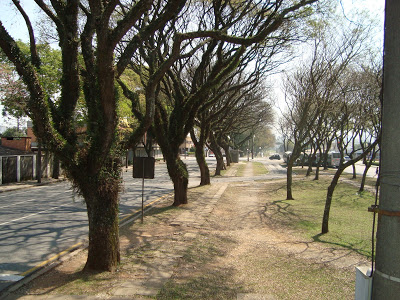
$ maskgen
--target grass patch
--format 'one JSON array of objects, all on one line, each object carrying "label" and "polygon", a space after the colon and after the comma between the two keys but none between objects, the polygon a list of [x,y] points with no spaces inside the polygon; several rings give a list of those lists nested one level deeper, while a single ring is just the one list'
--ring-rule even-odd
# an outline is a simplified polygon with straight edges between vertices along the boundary
[{"label": "grass patch", "polygon": [[250,254],[244,266],[247,277],[247,283],[250,289],[265,295],[272,294],[275,299],[302,299],[306,300],[315,299],[321,300],[322,299],[330,300],[335,299],[349,299],[349,295],[353,295],[354,285],[354,274],[344,270],[340,270],[332,268],[324,264],[319,264],[311,263],[307,260],[297,258],[281,252],[276,252],[263,259],[259,259],[265,255],[261,250]]},{"label": "grass patch", "polygon": [[253,172],[254,176],[258,176],[267,174],[268,172],[268,171],[263,163],[259,162],[252,162],[253,166]]},{"label": "grass patch", "polygon": [[244,176],[244,172],[247,164],[247,162],[245,163],[239,163],[237,169],[236,176],[241,177],[242,177]]},{"label": "grass patch", "polygon": [[370,239],[371,241],[372,219],[373,215],[366,210],[374,201],[374,195],[368,192],[362,193],[358,193],[358,188],[345,183],[339,183],[335,190],[330,213],[329,226],[329,233],[322,235],[320,233],[323,214],[325,203],[327,188],[330,182],[330,178],[322,178],[318,181],[306,180],[294,181],[293,186],[293,195],[296,200],[286,200],[286,189],[282,188],[282,184],[278,187],[268,187],[266,192],[270,194],[270,200],[266,204],[266,213],[273,223],[279,222],[285,226],[296,229],[301,234],[316,241],[346,248],[370,258],[371,254]]}]

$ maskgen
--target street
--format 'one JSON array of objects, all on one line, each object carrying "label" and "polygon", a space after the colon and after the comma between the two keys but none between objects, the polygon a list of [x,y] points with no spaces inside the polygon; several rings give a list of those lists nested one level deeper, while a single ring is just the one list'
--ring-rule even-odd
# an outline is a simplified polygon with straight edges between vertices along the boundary
[{"label": "street", "polygon": [[[73,192],[68,181],[55,184],[34,187],[27,189],[1,193],[0,198],[0,290],[5,287],[5,283],[20,279],[36,266],[61,252],[81,242],[87,238],[88,224],[85,204],[82,198]],[[120,196],[120,220],[130,215],[141,208],[142,190],[142,179],[132,179],[132,168],[123,169],[123,190]],[[144,199],[145,205],[173,191],[173,186],[166,169],[166,163],[156,163],[155,179],[146,179],[144,185]],[[182,159],[187,164],[189,173],[189,186],[197,186],[200,181],[200,175],[195,158]],[[215,158],[211,158],[207,161],[211,170],[215,167]]]}]

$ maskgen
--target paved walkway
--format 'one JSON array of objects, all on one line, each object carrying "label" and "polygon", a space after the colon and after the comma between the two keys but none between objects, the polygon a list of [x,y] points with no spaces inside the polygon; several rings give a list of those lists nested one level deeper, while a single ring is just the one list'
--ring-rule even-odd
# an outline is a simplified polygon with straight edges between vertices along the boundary
[{"label": "paved walkway", "polygon": [[5,192],[18,190],[23,189],[31,188],[33,187],[45,185],[55,183],[66,180],[63,176],[58,179],[48,178],[42,178],[42,182],[38,184],[37,180],[31,180],[6,184],[0,184],[0,193]]}]

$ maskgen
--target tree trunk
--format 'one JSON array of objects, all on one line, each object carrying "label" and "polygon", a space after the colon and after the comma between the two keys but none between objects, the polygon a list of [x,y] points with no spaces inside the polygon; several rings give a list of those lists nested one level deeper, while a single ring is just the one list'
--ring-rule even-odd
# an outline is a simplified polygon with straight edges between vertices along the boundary
[{"label": "tree trunk", "polygon": [[311,158],[309,155],[308,167],[306,175],[306,177],[309,177],[311,175],[312,171],[312,164],[314,157],[312,156]]},{"label": "tree trunk", "polygon": [[320,167],[318,164],[316,168],[314,180],[319,180],[319,175]]},{"label": "tree trunk", "polygon": [[179,157],[177,154],[174,158],[170,156],[166,155],[166,159],[167,167],[170,177],[173,182],[174,186],[174,199],[173,206],[177,206],[188,203],[187,195],[188,185],[188,173],[186,165]]},{"label": "tree trunk", "polygon": [[104,164],[103,168],[97,171],[82,170],[82,166],[77,166],[73,171],[72,176],[76,185],[79,189],[86,203],[89,225],[89,237],[88,256],[84,271],[115,271],[120,260],[119,237],[119,205],[120,175],[120,161],[109,157],[109,163]]},{"label": "tree trunk", "polygon": [[221,171],[226,169],[223,158],[222,153],[219,146],[216,141],[214,136],[211,132],[210,135],[210,145],[209,145],[212,151],[214,152],[217,162],[215,174],[217,176],[221,175]]},{"label": "tree trunk", "polygon": [[356,179],[357,178],[356,171],[356,167],[354,163],[352,166],[353,173],[352,171],[353,174],[352,179]]},{"label": "tree trunk", "polygon": [[287,195],[286,200],[294,200],[293,196],[292,195],[292,170],[294,162],[294,159],[292,159],[292,155],[288,161],[287,168]]},{"label": "tree trunk", "polygon": [[58,158],[54,155],[53,163],[53,167],[52,178],[57,179],[59,178],[60,172],[60,162]]},{"label": "tree trunk", "polygon": [[230,148],[228,144],[224,144],[226,145],[223,145],[223,148],[225,152],[226,161],[226,165],[228,168],[231,164],[231,158],[230,154],[229,149]]},{"label": "tree trunk", "polygon": [[205,147],[205,134],[203,134],[206,129],[201,128],[202,133],[201,131],[200,137],[201,138],[197,139],[193,129],[190,132],[192,140],[195,146],[195,152],[196,160],[198,164],[200,171],[201,179],[200,186],[206,185],[210,184],[210,173],[205,157],[204,149]]},{"label": "tree trunk", "polygon": [[[88,258],[85,266],[85,270],[111,271],[115,271],[120,260],[119,240],[118,203],[118,189],[116,189],[117,184],[112,185],[108,183],[97,182],[93,182],[92,186],[89,186],[87,191],[84,191],[85,200],[87,204],[87,208],[89,224],[89,237]],[[103,185],[107,185],[106,189]]]},{"label": "tree trunk", "polygon": [[343,168],[339,168],[336,172],[332,180],[330,185],[327,190],[327,195],[326,200],[323,217],[321,233],[323,234],[328,233],[329,229],[329,219],[330,209],[332,201],[334,191],[340,177],[344,169]]},{"label": "tree trunk", "polygon": [[220,175],[220,174],[222,170],[226,170],[226,168],[223,157],[222,153],[218,149],[215,153],[214,151],[216,158],[217,162],[216,173],[215,175]]},{"label": "tree trunk", "polygon": [[200,184],[201,186],[210,184],[210,172],[207,164],[205,159],[204,148],[205,147],[197,147],[196,145],[195,153],[197,162],[200,170],[201,180]]},{"label": "tree trunk", "polygon": [[372,165],[373,161],[374,161],[376,156],[376,152],[374,148],[374,150],[372,156],[369,160],[366,161],[365,168],[363,174],[359,191],[360,192],[364,191],[365,184],[367,173],[370,168]]}]

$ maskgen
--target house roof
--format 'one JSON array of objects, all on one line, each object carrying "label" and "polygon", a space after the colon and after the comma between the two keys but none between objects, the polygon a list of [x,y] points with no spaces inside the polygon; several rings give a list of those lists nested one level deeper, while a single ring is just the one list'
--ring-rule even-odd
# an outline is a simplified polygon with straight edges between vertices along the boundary
[{"label": "house roof", "polygon": [[21,155],[32,154],[32,152],[24,151],[16,149],[8,148],[10,147],[5,147],[0,145],[0,156],[18,155]]}]

